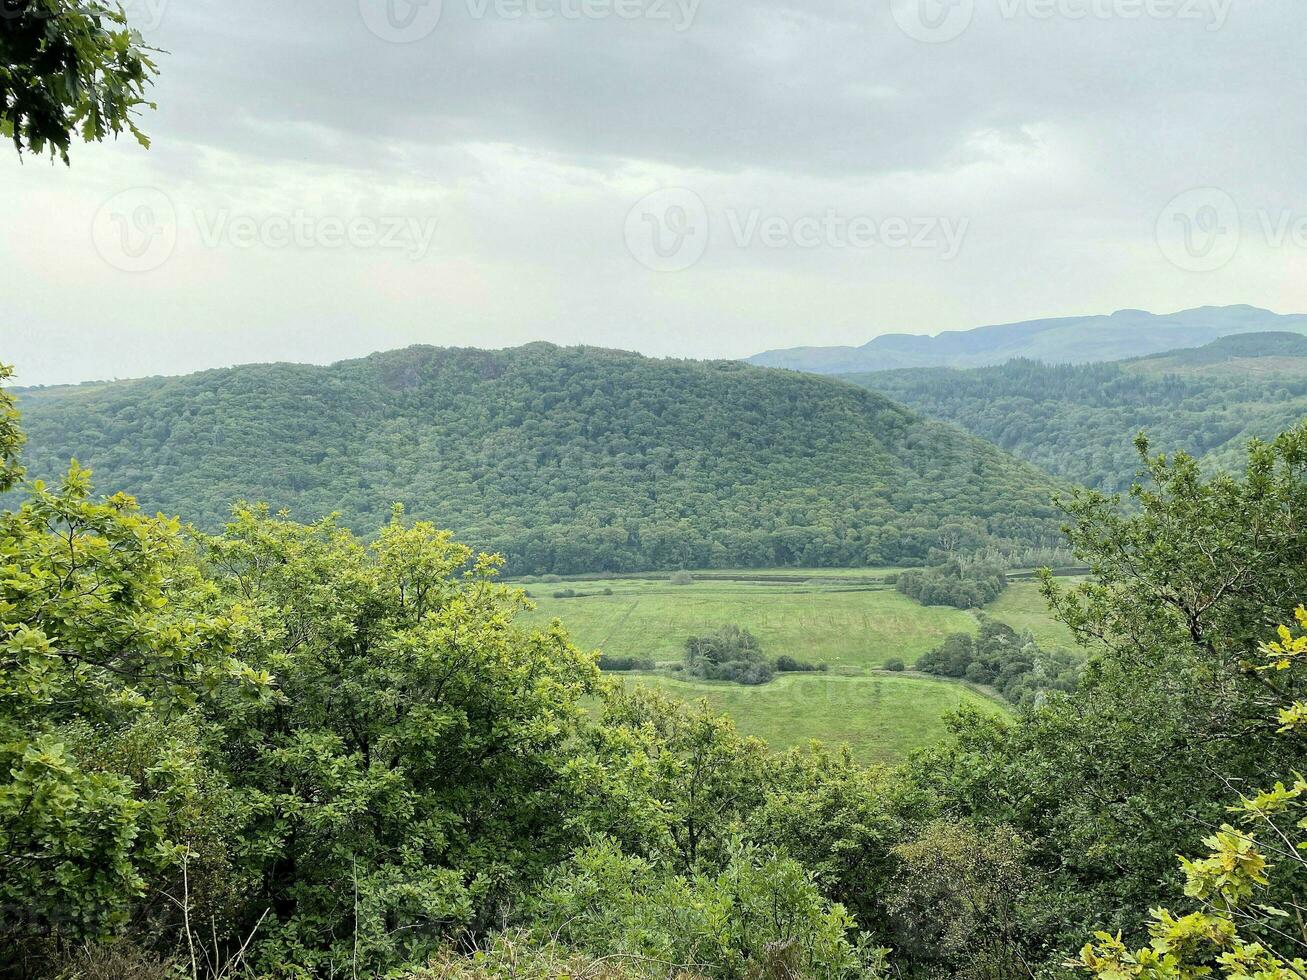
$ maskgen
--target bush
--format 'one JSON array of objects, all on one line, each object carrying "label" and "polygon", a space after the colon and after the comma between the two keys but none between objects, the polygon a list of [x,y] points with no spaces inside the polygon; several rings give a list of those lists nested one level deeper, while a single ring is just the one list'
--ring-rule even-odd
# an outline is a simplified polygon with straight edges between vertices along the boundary
[{"label": "bush", "polygon": [[692,636],[686,640],[685,668],[688,673],[709,680],[725,680],[750,685],[765,684],[773,678],[776,668],[764,655],[756,638],[747,630],[735,625],[728,625],[707,636]]},{"label": "bush", "polygon": [[980,630],[974,638],[966,634],[952,634],[938,647],[922,656],[917,663],[917,669],[938,676],[957,678],[995,687],[1006,700],[1019,705],[1035,704],[1048,691],[1072,692],[1078,684],[1080,661],[1075,654],[1064,651],[1046,651],[1041,649],[1029,633],[1020,634],[1005,624],[982,616]]},{"label": "bush", "polygon": [[602,671],[615,672],[650,671],[657,669],[653,659],[630,656],[613,656],[604,653],[599,660],[599,666]]},{"label": "bush", "polygon": [[808,662],[800,661],[787,655],[782,655],[775,660],[775,670],[782,673],[801,672],[815,672],[824,669],[825,665],[818,665]]},{"label": "bush", "polygon": [[980,608],[997,599],[1007,587],[1006,573],[1000,566],[988,564],[963,565],[955,560],[944,565],[905,571],[895,580],[898,591],[925,605],[946,605],[964,609]]},{"label": "bush", "polygon": [[562,576],[555,574],[548,574],[540,576],[540,582],[548,584],[555,584],[563,581]]},{"label": "bush", "polygon": [[892,658],[885,663],[884,670],[892,672],[903,672],[906,668],[905,662],[901,659],[897,658]]},{"label": "bush", "polygon": [[570,588],[554,592],[552,597],[555,599],[565,599],[576,598],[578,594],[575,590]]},{"label": "bush", "polygon": [[677,571],[670,576],[669,580],[671,584],[680,586],[691,585],[694,581],[694,577],[689,571]]}]

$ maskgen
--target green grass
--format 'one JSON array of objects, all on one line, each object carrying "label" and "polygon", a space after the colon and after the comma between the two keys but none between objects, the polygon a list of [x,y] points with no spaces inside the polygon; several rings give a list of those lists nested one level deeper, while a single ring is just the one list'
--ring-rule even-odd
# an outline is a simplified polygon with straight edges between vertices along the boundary
[{"label": "green grass", "polygon": [[[529,617],[537,623],[560,618],[580,646],[619,656],[649,657],[660,663],[681,660],[686,638],[736,623],[755,633],[769,657],[788,655],[807,661],[860,670],[882,666],[891,657],[911,663],[950,633],[975,631],[975,618],[963,611],[944,607],[926,607],[878,584],[846,585],[827,576],[802,572],[797,582],[775,583],[697,578],[691,585],[674,586],[665,579],[616,579],[528,585],[539,608]],[[585,594],[579,599],[552,599],[552,593],[567,588]],[[597,594],[608,588],[612,596]]]},{"label": "green grass", "polygon": [[[1011,584],[998,600],[986,607],[986,613],[1019,631],[1029,630],[1043,648],[1075,649],[1076,645],[1070,630],[1051,617],[1046,603],[1039,591],[1039,583],[1035,581],[1019,581]],[[1059,580],[1068,586],[1072,580]]]},{"label": "green grass", "polygon": [[[783,570],[697,572],[691,585],[673,586],[665,574],[527,584],[538,608],[526,617],[537,624],[561,619],[579,646],[618,656],[646,657],[664,665],[682,660],[686,637],[736,623],[756,634],[767,656],[789,655],[801,660],[832,665],[831,674],[782,676],[762,687],[680,680],[657,674],[626,674],[626,682],[656,686],[684,700],[703,698],[733,719],[742,731],[762,738],[781,749],[813,739],[850,745],[863,762],[892,762],[944,736],[943,716],[964,703],[1003,707],[961,683],[873,671],[893,657],[910,664],[952,632],[974,632],[979,624],[973,614],[946,607],[924,607],[883,584],[886,569]],[[1072,648],[1070,632],[1050,618],[1035,581],[1017,581],[986,612],[1020,630],[1030,630],[1042,645]],[[552,593],[566,589],[580,593],[578,598],[554,599]]]},{"label": "green grass", "polygon": [[659,675],[625,675],[625,683],[655,687],[685,701],[707,700],[714,708],[731,717],[742,733],[761,737],[773,748],[782,749],[816,739],[832,745],[847,744],[862,763],[894,763],[904,760],[910,752],[938,741],[945,735],[944,715],[967,703],[1000,713],[1006,709],[962,684],[904,675],[877,673],[869,676],[789,675],[759,687],[707,682],[686,682]]}]

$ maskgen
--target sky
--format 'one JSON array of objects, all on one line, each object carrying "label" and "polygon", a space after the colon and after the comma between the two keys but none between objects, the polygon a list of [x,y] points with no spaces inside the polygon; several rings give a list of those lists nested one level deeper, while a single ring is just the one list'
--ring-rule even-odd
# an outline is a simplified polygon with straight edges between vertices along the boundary
[{"label": "sky", "polygon": [[1307,6],[1297,0],[395,0],[126,0],[128,15],[159,53],[158,108],[140,119],[154,144],[147,152],[131,140],[73,147],[71,165],[0,152],[0,360],[17,364],[20,385],[181,373],[248,361],[328,362],[412,344],[500,348],[540,340],[631,349],[658,356],[739,357],[780,346],[860,344],[884,332],[926,333],[1049,316],[1248,303],[1284,312],[1307,312],[1307,61],[1301,55]]}]

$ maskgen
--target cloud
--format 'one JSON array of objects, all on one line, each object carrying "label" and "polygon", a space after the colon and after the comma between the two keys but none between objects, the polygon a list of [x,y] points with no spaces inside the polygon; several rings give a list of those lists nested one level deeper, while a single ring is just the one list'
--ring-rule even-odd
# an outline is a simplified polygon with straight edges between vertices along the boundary
[{"label": "cloud", "polygon": [[[1307,310],[1303,250],[1250,237],[1229,264],[1203,276],[1174,266],[1153,242],[1158,215],[1181,190],[1215,185],[1236,200],[1251,225],[1259,209],[1307,211],[1305,80],[1297,47],[1307,15],[1301,6],[1205,0],[992,0],[872,0],[445,0],[435,8],[384,0],[195,3],[131,0],[150,41],[165,50],[148,155],[127,143],[75,149],[71,171],[32,160],[0,163],[0,202],[9,231],[0,244],[7,309],[0,349],[30,383],[159,372],[270,358],[322,361],[411,342],[495,346],[545,338],[708,357],[804,343],[860,343],[884,329],[932,331],[1041,315],[1238,302]],[[634,258],[626,238],[636,203],[661,187],[686,188],[703,201],[708,247],[689,268],[660,274]],[[815,222],[967,221],[960,251],[852,246],[837,233],[743,242],[731,232],[750,216],[791,231]],[[141,272],[105,256],[105,236],[154,228],[130,194],[145,187],[167,195],[175,240],[165,261]],[[386,220],[435,229],[421,254],[333,236],[334,224],[381,233]],[[950,37],[915,41],[902,27],[904,16],[945,25]],[[301,221],[314,230],[284,246],[276,229]]]}]

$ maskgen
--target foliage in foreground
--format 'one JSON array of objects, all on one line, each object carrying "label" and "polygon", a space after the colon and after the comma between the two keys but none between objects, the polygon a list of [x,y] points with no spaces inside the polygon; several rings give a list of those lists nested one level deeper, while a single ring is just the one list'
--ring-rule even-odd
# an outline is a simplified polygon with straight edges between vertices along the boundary
[{"label": "foliage in foreground", "polygon": [[[880,975],[882,946],[902,977],[962,980],[1065,976],[1070,953],[1098,929],[1084,962],[1107,977],[1199,977],[1224,954],[1261,961],[1262,978],[1291,976],[1296,909],[1307,904],[1296,844],[1307,753],[1294,729],[1304,715],[1297,664],[1307,642],[1287,634],[1268,661],[1260,640],[1306,594],[1307,428],[1253,449],[1245,476],[1204,479],[1190,458],[1152,459],[1133,511],[1095,493],[1068,500],[1070,539],[1094,575],[1071,591],[1046,583],[1054,607],[1092,654],[1081,687],[1007,719],[964,712],[953,721],[954,738],[899,770],[870,770],[821,747],[777,756],[705,707],[686,708],[650,692],[611,689],[557,626],[527,630],[515,618],[526,597],[497,583],[494,562],[401,513],[369,544],[329,521],[303,526],[259,507],[238,508],[223,534],[207,537],[140,514],[129,497],[92,498],[86,473],[75,466],[60,487],[25,484],[23,506],[0,519],[0,735],[0,887],[11,914],[0,942],[0,974],[92,976],[106,964],[213,977],[228,963],[270,980],[442,970],[494,976],[570,963],[597,976],[695,975],[715,980]],[[1165,951],[1119,939],[1187,881],[1199,911],[1154,922]],[[13,407],[0,400],[0,472],[11,486],[21,479]],[[1228,790],[1270,786],[1240,805],[1256,825],[1228,818]],[[1198,853],[1210,837],[1214,855],[1176,868],[1174,853]]]},{"label": "foliage in foreground", "polygon": [[130,28],[121,6],[94,0],[8,0],[0,14],[0,136],[12,141],[18,152],[44,153],[47,148],[67,163],[73,136],[95,142],[128,130],[144,147],[150,143],[134,120],[141,107],[154,107],[144,98],[157,70],[139,34]]},{"label": "foliage in foreground", "polygon": [[[1198,904],[1197,910],[1179,916],[1162,907],[1151,911],[1149,946],[1131,951],[1120,935],[1101,932],[1083,948],[1076,964],[1100,980],[1167,980],[1218,975],[1234,980],[1300,980],[1307,975],[1307,926],[1304,922],[1303,887],[1307,874],[1307,780],[1299,776],[1244,795],[1230,809],[1236,823],[1225,823],[1203,840],[1208,855],[1198,859],[1180,859],[1185,879],[1184,894]],[[1296,740],[1307,728],[1307,701],[1302,700],[1304,667],[1307,663],[1307,634],[1281,626],[1279,640],[1264,647],[1266,661],[1252,669],[1275,678],[1269,685],[1280,701],[1277,713],[1281,733]],[[1307,629],[1307,608],[1299,607],[1295,615],[1300,630]]]}]

